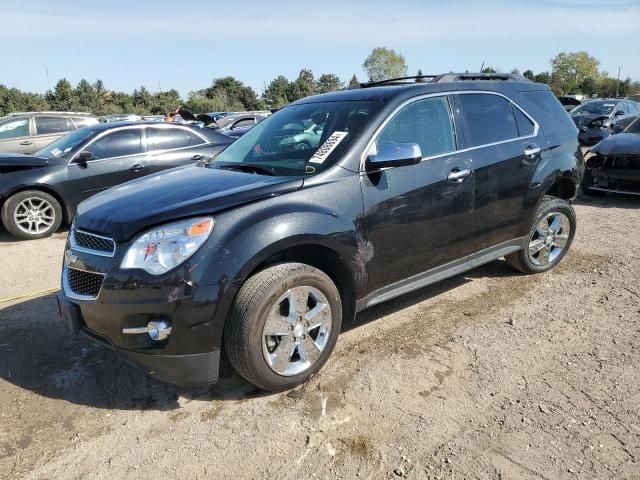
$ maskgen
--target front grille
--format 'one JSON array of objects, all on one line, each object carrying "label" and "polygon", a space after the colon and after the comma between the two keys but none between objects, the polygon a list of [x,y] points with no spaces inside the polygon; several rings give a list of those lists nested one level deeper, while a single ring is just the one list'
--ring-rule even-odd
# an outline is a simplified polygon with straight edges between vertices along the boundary
[{"label": "front grille", "polygon": [[69,288],[72,293],[85,296],[96,297],[100,291],[104,277],[104,274],[95,273],[71,268],[67,268],[67,279]]},{"label": "front grille", "polygon": [[73,229],[73,238],[75,246],[94,251],[99,252],[107,253],[111,255],[114,251],[114,240],[86,232],[80,231]]}]

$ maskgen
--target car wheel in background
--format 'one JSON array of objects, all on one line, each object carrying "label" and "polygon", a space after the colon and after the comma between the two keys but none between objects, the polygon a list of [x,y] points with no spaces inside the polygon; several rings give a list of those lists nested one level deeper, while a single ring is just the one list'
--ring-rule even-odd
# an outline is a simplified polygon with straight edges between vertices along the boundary
[{"label": "car wheel in background", "polygon": [[559,263],[570,247],[574,237],[577,223],[574,209],[569,202],[560,198],[545,196],[536,213],[528,238],[526,248],[506,256],[505,260],[513,267],[522,272],[528,274],[541,273],[549,270]]},{"label": "car wheel in background", "polygon": [[36,190],[29,190],[16,193],[5,201],[2,208],[2,220],[5,227],[14,237],[22,239],[35,239],[47,237],[57,231],[62,221],[62,208],[58,201],[48,193]]},{"label": "car wheel in background", "polygon": [[329,277],[321,271],[308,265],[299,263],[286,263],[270,267],[249,278],[241,288],[234,302],[224,333],[224,345],[229,361],[236,371],[251,383],[265,390],[275,392],[289,389],[306,381],[324,365],[334,348],[341,328],[342,314],[341,298],[335,285]]}]

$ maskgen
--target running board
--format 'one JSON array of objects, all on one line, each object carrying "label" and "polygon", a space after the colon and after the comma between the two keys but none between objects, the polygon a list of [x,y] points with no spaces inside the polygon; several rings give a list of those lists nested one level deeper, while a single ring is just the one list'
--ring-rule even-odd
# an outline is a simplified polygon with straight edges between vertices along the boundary
[{"label": "running board", "polygon": [[356,302],[356,310],[360,311],[412,291],[468,271],[522,249],[528,237],[523,237],[508,241],[427,271],[413,276],[377,290]]}]

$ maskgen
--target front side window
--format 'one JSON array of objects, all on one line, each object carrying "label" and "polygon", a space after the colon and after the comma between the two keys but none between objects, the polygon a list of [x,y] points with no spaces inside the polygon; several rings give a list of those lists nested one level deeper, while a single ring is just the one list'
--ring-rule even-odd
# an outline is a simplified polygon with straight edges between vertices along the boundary
[{"label": "front side window", "polygon": [[0,140],[3,140],[21,137],[29,135],[29,119],[26,117],[21,117],[17,118],[11,118],[6,120],[0,121]]},{"label": "front side window", "polygon": [[205,143],[204,140],[194,133],[184,128],[166,128],[150,127],[146,129],[147,147],[148,151],[172,149],[182,148],[186,147],[199,145]]},{"label": "front side window", "polygon": [[141,129],[137,128],[129,129],[119,130],[111,132],[97,140],[88,146],[85,150],[93,153],[96,159],[100,159],[140,154],[142,152],[141,139]]},{"label": "front side window", "polygon": [[419,144],[423,158],[454,151],[456,147],[454,128],[449,103],[447,97],[435,97],[416,101],[402,108],[385,126],[376,139],[375,143],[376,149],[383,143],[414,143]]},{"label": "front side window", "polygon": [[310,175],[325,170],[336,162],[359,135],[384,103],[377,101],[337,101],[290,105],[275,113],[259,123],[221,153],[213,163],[213,168],[242,169],[256,173],[279,175]]},{"label": "front side window", "polygon": [[56,134],[65,133],[68,131],[67,120],[65,117],[36,117],[35,119],[36,129],[37,135]]},{"label": "front side window", "polygon": [[580,105],[571,112],[571,116],[588,114],[609,115],[611,114],[616,106],[616,103],[604,101],[591,101]]},{"label": "front side window", "polygon": [[503,97],[491,94],[460,94],[459,96],[467,126],[470,145],[472,147],[485,145],[517,138],[519,134],[515,116],[511,103]]}]

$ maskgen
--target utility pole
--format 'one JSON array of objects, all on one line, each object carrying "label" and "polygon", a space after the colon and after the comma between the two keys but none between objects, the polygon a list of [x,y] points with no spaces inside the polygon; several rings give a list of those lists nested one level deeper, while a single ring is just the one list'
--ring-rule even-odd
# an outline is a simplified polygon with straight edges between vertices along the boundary
[{"label": "utility pole", "polygon": [[619,94],[620,75],[621,68],[619,65],[618,71],[616,87],[616,91],[615,96],[617,98]]}]

